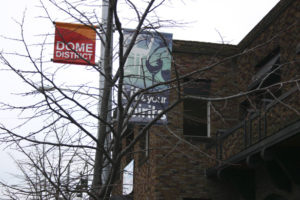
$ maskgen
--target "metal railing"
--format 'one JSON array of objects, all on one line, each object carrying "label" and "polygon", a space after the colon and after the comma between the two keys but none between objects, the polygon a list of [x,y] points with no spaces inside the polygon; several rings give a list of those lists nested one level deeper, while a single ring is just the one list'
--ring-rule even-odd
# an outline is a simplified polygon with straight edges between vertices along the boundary
[{"label": "metal railing", "polygon": [[[258,110],[255,112],[250,114],[248,118],[242,121],[238,124],[232,128],[228,130],[218,130],[216,133],[216,138],[213,144],[208,146],[208,148],[213,148],[215,145],[216,159],[220,161],[225,160],[236,154],[261,141],[268,136],[274,133],[269,133],[268,130],[270,125],[268,124],[272,122],[270,113],[275,106],[279,104],[284,105],[283,101],[299,89],[295,87],[290,90],[268,104],[262,109]],[[224,156],[227,152],[229,148],[227,147],[230,145],[236,145],[235,152],[228,156]],[[229,140],[227,139],[234,136],[237,137],[239,141]],[[233,144],[233,141],[239,144]],[[228,143],[231,141],[232,143]]]}]

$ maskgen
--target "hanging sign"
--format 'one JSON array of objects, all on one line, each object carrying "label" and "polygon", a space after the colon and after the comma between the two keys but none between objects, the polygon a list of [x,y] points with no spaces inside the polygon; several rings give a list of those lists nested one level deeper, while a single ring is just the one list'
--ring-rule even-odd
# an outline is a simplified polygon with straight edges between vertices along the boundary
[{"label": "hanging sign", "polygon": [[95,65],[95,48],[96,34],[95,30],[88,26],[80,24],[76,24],[56,22],[55,25],[55,36],[54,53],[53,62],[74,64],[91,65]]},{"label": "hanging sign", "polygon": [[[171,55],[170,53],[172,49],[172,34],[152,32],[141,32],[138,36],[125,64],[124,75],[124,90],[125,94],[123,100],[124,103],[138,91],[149,87],[153,87],[143,94],[139,96],[136,96],[132,104],[129,109],[130,117],[130,122],[139,123],[147,123],[151,121],[159,114],[168,107],[169,86],[163,83],[170,80],[171,68]],[[125,38],[124,48],[126,49],[132,38],[133,30],[124,30],[124,40]],[[156,123],[167,123],[167,118],[165,113]],[[154,87],[153,85],[158,85]]]}]

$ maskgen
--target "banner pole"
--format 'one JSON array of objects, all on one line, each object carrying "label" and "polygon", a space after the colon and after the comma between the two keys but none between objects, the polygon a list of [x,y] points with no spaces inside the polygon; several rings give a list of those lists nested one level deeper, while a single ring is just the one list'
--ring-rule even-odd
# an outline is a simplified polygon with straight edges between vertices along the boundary
[{"label": "banner pole", "polygon": [[[104,74],[104,70],[103,65],[104,61],[105,49],[105,45],[101,43],[99,68],[101,72],[100,74],[99,81],[99,113],[100,115],[101,107],[101,98],[103,95],[104,84],[105,78],[102,74]],[[103,31],[101,35],[102,35],[103,41],[106,41],[107,21],[108,12],[109,6],[109,0],[102,0],[102,21]],[[108,164],[107,160],[105,163],[104,161],[104,166],[102,172],[102,183],[104,184],[108,178],[110,169],[112,167]],[[109,104],[108,107],[108,111],[109,109],[108,115],[107,122],[111,122],[112,98],[112,91],[111,91]],[[108,134],[104,142],[104,150],[108,150],[110,142],[111,142],[111,138],[110,134]],[[100,130],[101,123],[99,121],[98,126],[99,124],[98,130]],[[110,60],[111,58],[112,52],[110,52]],[[110,131],[108,127],[106,132]],[[108,45],[113,45],[111,44],[105,44]],[[113,38],[111,38],[112,42]]]}]

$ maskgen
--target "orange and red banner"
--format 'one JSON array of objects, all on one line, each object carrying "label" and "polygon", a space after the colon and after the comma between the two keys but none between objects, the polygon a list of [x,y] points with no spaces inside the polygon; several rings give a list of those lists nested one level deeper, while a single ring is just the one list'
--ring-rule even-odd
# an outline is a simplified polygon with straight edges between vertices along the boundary
[{"label": "orange and red banner", "polygon": [[96,34],[95,30],[91,27],[84,25],[80,24],[76,24],[56,22],[55,27],[56,25],[55,34],[54,55],[53,62],[74,64],[91,65],[95,65],[95,56]]}]

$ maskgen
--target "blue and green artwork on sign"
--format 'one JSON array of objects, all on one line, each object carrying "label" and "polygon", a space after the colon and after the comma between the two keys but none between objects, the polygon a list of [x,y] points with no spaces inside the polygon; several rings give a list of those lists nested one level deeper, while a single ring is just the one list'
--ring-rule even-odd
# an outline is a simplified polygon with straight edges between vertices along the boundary
[{"label": "blue and green artwork on sign", "polygon": [[[124,88],[125,94],[123,100],[124,103],[137,92],[141,89],[152,87],[146,93],[135,97],[135,100],[130,107],[129,114],[132,114],[130,120],[131,122],[142,123],[147,123],[152,120],[168,106],[169,85],[164,83],[170,80],[171,70],[171,60],[172,38],[172,34],[151,32],[143,32],[138,35],[136,42],[129,55],[125,65],[124,74]],[[124,47],[127,47],[131,40],[133,32],[132,30],[125,30],[124,32],[125,40]],[[161,123],[166,123],[168,118],[164,115],[156,122]]]}]

